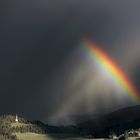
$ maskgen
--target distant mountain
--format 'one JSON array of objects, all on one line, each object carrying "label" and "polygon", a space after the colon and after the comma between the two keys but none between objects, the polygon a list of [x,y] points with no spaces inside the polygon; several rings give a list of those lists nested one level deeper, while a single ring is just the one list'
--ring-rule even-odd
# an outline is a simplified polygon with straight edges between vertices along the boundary
[{"label": "distant mountain", "polygon": [[122,109],[116,111],[109,114],[103,115],[97,118],[94,118],[79,124],[78,125],[79,129],[86,133],[92,134],[97,137],[108,137],[108,136],[110,132],[114,132],[118,134],[120,134],[124,132],[126,130],[133,129],[131,128],[137,129],[135,128],[140,128],[140,105],[136,105],[138,106],[129,107]]}]

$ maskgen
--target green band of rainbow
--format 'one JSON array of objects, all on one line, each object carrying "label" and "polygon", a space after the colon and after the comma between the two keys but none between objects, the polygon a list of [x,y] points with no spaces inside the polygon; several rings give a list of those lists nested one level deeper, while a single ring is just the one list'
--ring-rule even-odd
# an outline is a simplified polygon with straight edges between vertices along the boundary
[{"label": "green band of rainbow", "polygon": [[125,74],[120,68],[107,54],[107,53],[98,47],[96,46],[99,46],[94,43],[88,42],[87,41],[84,45],[84,49],[87,53],[90,58],[95,61],[98,66],[106,73],[112,77],[113,79],[114,80],[120,85],[127,95],[128,95],[132,98],[133,98],[135,102],[140,103],[140,96],[137,91],[135,87],[132,83],[127,77]]}]

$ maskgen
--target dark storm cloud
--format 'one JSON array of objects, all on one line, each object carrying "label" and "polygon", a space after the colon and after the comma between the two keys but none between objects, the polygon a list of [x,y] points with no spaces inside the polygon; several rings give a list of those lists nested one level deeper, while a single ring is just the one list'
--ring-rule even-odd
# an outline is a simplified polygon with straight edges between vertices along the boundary
[{"label": "dark storm cloud", "polygon": [[[58,95],[51,92],[54,87],[54,78],[52,78],[55,72],[55,79],[60,79],[56,74],[59,66],[61,66],[67,57],[79,43],[82,37],[88,37],[102,44],[107,51],[113,55],[116,55],[113,51],[112,45],[121,40],[123,36],[130,33],[135,27],[139,26],[139,22],[140,18],[138,16],[139,11],[137,7],[140,5],[139,1],[124,3],[120,2],[112,3],[111,1],[101,2],[103,1],[94,2],[90,0],[88,1],[49,1],[16,1],[4,2],[1,10],[0,33],[1,38],[0,41],[0,63],[1,67],[0,72],[0,92],[1,96],[0,101],[0,113],[14,113],[23,114],[29,118],[36,119],[43,119],[50,115],[53,109],[58,105],[60,100]],[[56,103],[55,100],[57,96],[58,100]]]},{"label": "dark storm cloud", "polygon": [[[72,45],[75,41],[73,41],[72,37],[77,38],[77,32],[72,32],[68,29],[68,25],[72,23],[69,19],[70,15],[67,11],[64,6],[58,6],[54,3],[48,2],[38,3],[37,1],[33,3],[27,2],[4,3],[4,9],[2,14],[1,35],[1,72],[1,112],[11,113],[12,112],[17,112],[22,113],[29,116],[35,116],[34,118],[38,117],[42,113],[46,112],[46,106],[44,111],[43,109],[46,104],[46,99],[42,105],[41,101],[45,94],[50,95],[45,92],[40,92],[40,88],[45,79],[49,80],[52,71],[69,51]],[[40,109],[41,107],[43,111],[39,112],[36,110]],[[72,34],[68,37],[67,34]]]}]

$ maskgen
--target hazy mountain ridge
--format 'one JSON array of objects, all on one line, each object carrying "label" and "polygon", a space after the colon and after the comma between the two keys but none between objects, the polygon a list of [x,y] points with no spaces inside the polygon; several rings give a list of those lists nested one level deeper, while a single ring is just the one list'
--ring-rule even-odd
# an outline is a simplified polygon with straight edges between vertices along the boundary
[{"label": "hazy mountain ridge", "polygon": [[97,118],[86,121],[82,123],[78,124],[79,127],[88,133],[90,133],[98,137],[103,136],[107,137],[109,134],[109,133],[114,131],[115,132],[118,134],[120,134],[124,132],[126,130],[134,128],[140,128],[140,105],[136,105],[138,106],[129,107],[122,109],[116,111],[109,114],[104,115]]}]

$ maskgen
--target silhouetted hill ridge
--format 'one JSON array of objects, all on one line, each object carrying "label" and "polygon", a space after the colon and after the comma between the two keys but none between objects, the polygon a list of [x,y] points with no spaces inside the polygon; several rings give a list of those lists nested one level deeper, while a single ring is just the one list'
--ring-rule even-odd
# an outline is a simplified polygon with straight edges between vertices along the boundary
[{"label": "silhouetted hill ridge", "polygon": [[100,117],[89,120],[82,123],[78,124],[79,127],[88,133],[94,134],[98,136],[101,136],[103,133],[105,136],[109,135],[110,132],[114,131],[119,134],[120,133],[124,132],[126,130],[134,128],[140,128],[140,105],[136,105],[138,106],[134,106],[121,109],[118,110],[108,114],[100,116]]}]

